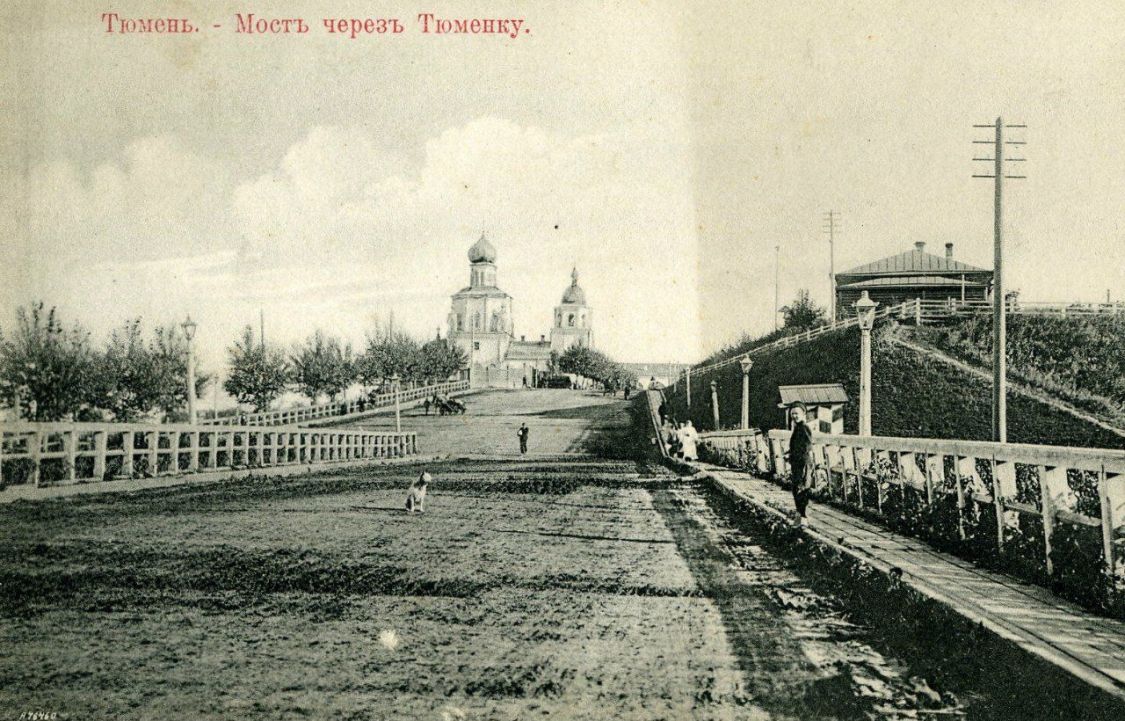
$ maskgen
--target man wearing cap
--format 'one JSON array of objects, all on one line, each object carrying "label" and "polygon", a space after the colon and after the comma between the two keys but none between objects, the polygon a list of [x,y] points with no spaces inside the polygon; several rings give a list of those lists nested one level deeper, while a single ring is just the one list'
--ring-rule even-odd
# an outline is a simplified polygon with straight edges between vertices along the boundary
[{"label": "man wearing cap", "polygon": [[805,421],[806,409],[803,404],[797,403],[790,407],[790,417],[792,421],[792,432],[789,443],[788,460],[791,472],[792,492],[798,517],[797,524],[801,527],[807,526],[807,507],[812,486],[814,463],[812,455],[812,432]]}]

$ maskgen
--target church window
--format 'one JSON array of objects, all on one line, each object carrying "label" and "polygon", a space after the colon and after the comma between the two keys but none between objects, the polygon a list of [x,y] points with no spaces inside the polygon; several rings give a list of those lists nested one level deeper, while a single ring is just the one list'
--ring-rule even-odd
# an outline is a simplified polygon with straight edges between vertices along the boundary
[{"label": "church window", "polygon": [[476,331],[481,329],[481,317],[479,312],[475,312],[473,316],[473,327]]},{"label": "church window", "polygon": [[575,323],[575,318],[574,314],[569,314],[568,317],[568,326],[573,327],[574,327]]},{"label": "church window", "polygon": [[476,350],[480,350],[480,342],[478,341],[474,341],[473,345],[473,349]]},{"label": "church window", "polygon": [[500,314],[497,312],[492,315],[490,326],[490,332],[500,332]]},{"label": "church window", "polygon": [[463,331],[463,315],[459,313],[456,316],[456,331]]}]

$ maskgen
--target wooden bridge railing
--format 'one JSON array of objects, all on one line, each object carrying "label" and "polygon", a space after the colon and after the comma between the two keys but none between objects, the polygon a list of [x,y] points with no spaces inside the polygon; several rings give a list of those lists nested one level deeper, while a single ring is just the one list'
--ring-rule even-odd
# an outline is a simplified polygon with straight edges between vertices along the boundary
[{"label": "wooden bridge railing", "polygon": [[[368,413],[394,406],[395,400],[394,391],[377,395],[364,401],[356,400],[258,413],[247,414],[203,420],[200,424],[207,425],[240,426],[264,426],[291,425]],[[437,394],[445,395],[469,390],[469,381],[450,381],[448,382],[399,391],[399,403],[406,403]]]},{"label": "wooden bridge railing", "polygon": [[[1118,562],[1125,529],[1125,451],[954,440],[814,434],[816,492],[844,506],[909,523],[948,524],[937,530],[960,542],[984,527],[993,538],[983,540],[1001,553],[1007,543],[1028,539],[1042,554],[1042,567],[1048,577],[1056,574],[1052,541],[1062,527],[1086,527],[1100,536],[1103,572],[1115,591],[1123,586]],[[786,459],[790,432],[774,430],[765,435],[753,430],[701,433],[700,442],[712,460],[781,479],[790,473]],[[1026,539],[1029,527],[1038,538]],[[935,513],[939,505],[949,512]]]},{"label": "wooden bridge railing", "polygon": [[18,423],[0,423],[0,486],[23,483],[36,486],[211,471],[410,456],[418,453],[416,433],[301,428],[296,426],[274,427],[225,427],[169,424],[165,425],[101,423]]}]

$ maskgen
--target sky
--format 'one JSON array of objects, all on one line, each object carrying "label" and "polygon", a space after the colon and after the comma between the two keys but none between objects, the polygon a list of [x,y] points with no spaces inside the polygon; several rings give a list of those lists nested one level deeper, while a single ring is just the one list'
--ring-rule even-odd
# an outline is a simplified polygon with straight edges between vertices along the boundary
[{"label": "sky", "polygon": [[[450,295],[468,283],[467,248],[484,232],[498,249],[499,285],[514,297],[516,335],[544,334],[574,265],[594,311],[594,343],[623,362],[693,361],[742,333],[761,334],[773,326],[775,253],[782,305],[803,288],[827,305],[829,257],[821,219],[830,208],[843,217],[834,252],[837,271],[926,243],[934,252],[953,241],[958,261],[992,266],[992,187],[971,160],[984,131],[971,126],[996,120],[1024,124],[1026,180],[1009,182],[1005,198],[1006,278],[1029,301],[1125,299],[1125,246],[1118,216],[1125,187],[1125,38],[1125,8],[1111,2],[887,2],[811,3],[626,0],[611,2],[275,2],[254,8],[229,2],[29,2],[0,0],[3,61],[0,148],[0,331],[20,306],[39,298],[100,338],[133,316],[150,325],[197,319],[200,365],[218,370],[239,329],[264,317],[267,338],[290,345],[322,328],[361,346],[366,332],[393,313],[397,327],[428,338],[446,325]],[[414,17],[422,11],[445,17],[523,17],[528,32],[517,36],[421,35]],[[188,36],[106,33],[100,14],[109,10],[126,17],[187,17],[206,29]],[[403,21],[403,35],[348,38],[323,32],[320,17],[370,17],[374,11]],[[235,12],[306,18],[308,35],[238,35]]]}]

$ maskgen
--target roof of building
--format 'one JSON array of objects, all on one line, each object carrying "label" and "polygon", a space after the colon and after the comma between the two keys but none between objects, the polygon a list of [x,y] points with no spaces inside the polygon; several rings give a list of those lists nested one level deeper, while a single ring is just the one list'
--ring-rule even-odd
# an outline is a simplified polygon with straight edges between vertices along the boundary
[{"label": "roof of building", "polygon": [[844,271],[837,275],[884,275],[897,274],[946,272],[991,273],[991,271],[957,261],[950,258],[924,252],[924,243],[917,243],[915,249],[894,255]]},{"label": "roof of building", "polygon": [[468,286],[455,293],[452,298],[469,297],[509,298],[512,296],[502,290],[493,286],[486,286],[476,287]]},{"label": "roof of building", "polygon": [[471,263],[476,263],[480,262],[489,263],[495,263],[497,255],[496,250],[482,232],[480,239],[468,250],[468,257]]},{"label": "roof of building", "polygon": [[562,299],[562,304],[569,304],[586,305],[586,297],[583,289],[578,284],[578,273],[576,268],[574,268],[571,275],[572,279],[572,283],[564,292]]},{"label": "roof of building", "polygon": [[[859,289],[880,287],[929,286],[958,287],[962,284],[960,278],[951,276],[913,275],[897,275],[886,277],[875,277],[848,283],[838,283],[837,289]],[[988,283],[967,278],[963,281],[966,287],[986,287]]]},{"label": "roof of building", "polygon": [[848,398],[842,384],[837,383],[833,384],[819,384],[779,386],[779,391],[781,398],[781,407],[786,407],[799,402],[808,405],[818,405],[847,402]]},{"label": "roof of building", "polygon": [[551,348],[551,343],[548,341],[540,342],[518,341],[512,341],[509,346],[504,360],[546,360],[550,358]]}]

